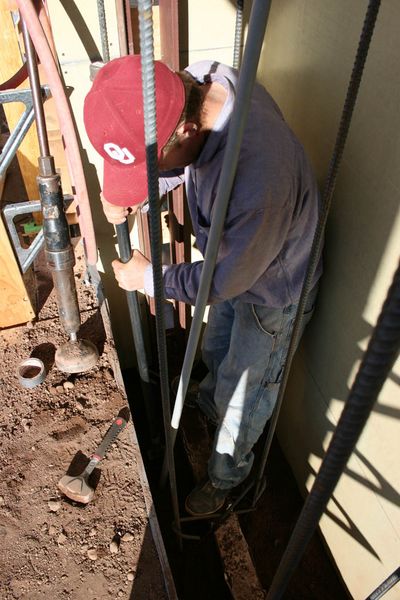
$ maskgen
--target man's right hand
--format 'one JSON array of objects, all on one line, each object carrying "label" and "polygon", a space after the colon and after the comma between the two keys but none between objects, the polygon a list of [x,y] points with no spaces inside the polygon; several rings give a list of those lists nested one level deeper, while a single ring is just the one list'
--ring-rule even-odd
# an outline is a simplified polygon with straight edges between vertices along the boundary
[{"label": "man's right hand", "polygon": [[127,216],[133,212],[136,212],[137,206],[133,207],[134,208],[119,206],[115,205],[109,202],[104,198],[103,194],[100,194],[100,198],[102,203],[104,213],[108,222],[112,224],[117,225],[122,223],[126,220]]}]

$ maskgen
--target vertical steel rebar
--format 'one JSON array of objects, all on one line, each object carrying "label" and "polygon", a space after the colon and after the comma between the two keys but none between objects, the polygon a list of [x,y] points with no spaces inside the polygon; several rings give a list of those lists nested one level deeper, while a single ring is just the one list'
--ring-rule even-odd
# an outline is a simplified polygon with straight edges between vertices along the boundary
[{"label": "vertical steel rebar", "polygon": [[400,566],[395,571],[380,584],[365,600],[378,600],[395,585],[400,582]]},{"label": "vertical steel rebar", "polygon": [[270,422],[266,441],[263,451],[256,480],[255,490],[253,503],[255,504],[259,496],[264,472],[282,404],[291,366],[300,336],[303,315],[314,274],[318,264],[322,250],[324,233],[336,183],[337,175],[346,141],[366,59],[380,4],[380,0],[370,0],[365,19],[345,101],[335,145],[329,166],[328,173],[322,196],[322,209],[315,233],[306,274],[299,302],[282,378],[274,411]]},{"label": "vertical steel rebar", "polygon": [[[169,384],[164,315],[164,291],[162,271],[161,240],[161,227],[159,193],[158,153],[157,146],[156,113],[154,62],[153,22],[152,17],[152,0],[138,0],[142,77],[147,171],[148,180],[150,236],[151,240],[151,254],[153,269],[156,315],[155,313],[159,365],[165,439],[172,502],[176,528],[180,531],[179,509],[178,500],[170,414]],[[183,542],[179,536],[179,545]]]},{"label": "vertical steel rebar", "polygon": [[110,58],[108,36],[105,9],[104,0],[97,0],[98,15],[99,21],[100,33],[102,49],[102,58],[104,63],[109,62]]},{"label": "vertical steel rebar", "polygon": [[236,13],[235,30],[234,43],[233,66],[234,68],[239,69],[241,60],[241,56],[243,36],[243,14],[244,0],[237,0],[236,7]]}]

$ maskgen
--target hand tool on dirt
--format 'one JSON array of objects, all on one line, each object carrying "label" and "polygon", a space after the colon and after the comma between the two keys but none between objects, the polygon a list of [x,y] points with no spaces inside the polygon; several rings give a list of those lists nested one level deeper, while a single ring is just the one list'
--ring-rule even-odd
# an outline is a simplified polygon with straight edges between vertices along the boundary
[{"label": "hand tool on dirt", "polygon": [[104,457],[109,447],[118,435],[125,427],[127,423],[127,421],[119,416],[114,419],[112,424],[106,433],[97,449],[91,457],[88,464],[81,474],[74,476],[64,475],[57,484],[62,493],[72,500],[85,504],[89,503],[92,500],[95,490],[90,484],[89,479],[91,474],[98,464]]},{"label": "hand tool on dirt", "polygon": [[76,338],[80,325],[80,316],[73,269],[75,262],[74,252],[70,239],[69,228],[64,209],[64,199],[61,186],[61,179],[55,169],[54,158],[50,155],[36,56],[26,25],[23,21],[22,26],[28,70],[32,94],[33,106],[37,128],[40,153],[38,182],[42,209],[45,254],[48,266],[52,274],[60,319],[64,329],[70,340],[57,349],[55,356],[55,363],[62,372],[75,373],[86,371],[96,364],[98,357],[98,350],[92,342]]}]

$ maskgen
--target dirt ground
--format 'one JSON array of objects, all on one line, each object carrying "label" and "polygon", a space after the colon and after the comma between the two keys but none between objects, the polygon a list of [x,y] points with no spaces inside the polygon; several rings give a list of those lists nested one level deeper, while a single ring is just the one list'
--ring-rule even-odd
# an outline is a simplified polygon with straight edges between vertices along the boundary
[{"label": "dirt ground", "polygon": [[[98,348],[100,356],[97,366],[87,373],[67,375],[59,371],[54,364],[54,351],[67,340],[61,327],[53,294],[47,297],[51,287],[48,273],[37,270],[34,281],[40,312],[37,322],[0,331],[0,373],[1,391],[0,414],[0,541],[3,550],[0,557],[0,597],[4,600],[17,598],[91,600],[114,597],[162,600],[167,597],[158,555],[151,532],[142,483],[142,466],[135,433],[130,422],[111,447],[105,459],[94,474],[100,476],[94,498],[87,506],[66,499],[58,490],[57,483],[77,457],[83,462],[95,449],[116,415],[127,407],[125,395],[115,381],[116,356],[112,343],[106,336],[92,288],[85,285],[81,265],[75,276],[78,290],[82,322],[80,336],[91,340]],[[31,356],[41,358],[48,370],[45,382],[33,389],[23,388],[16,377],[18,361]],[[82,252],[76,253],[82,265]]]},{"label": "dirt ground", "polygon": [[[294,477],[276,439],[274,439],[266,468],[266,488],[259,501],[256,511],[241,516],[240,520],[241,528],[246,538],[259,579],[265,590],[269,589],[304,503]],[[281,600],[349,600],[349,596],[330,558],[319,534],[315,532],[305,550],[301,560],[286,588]]]}]

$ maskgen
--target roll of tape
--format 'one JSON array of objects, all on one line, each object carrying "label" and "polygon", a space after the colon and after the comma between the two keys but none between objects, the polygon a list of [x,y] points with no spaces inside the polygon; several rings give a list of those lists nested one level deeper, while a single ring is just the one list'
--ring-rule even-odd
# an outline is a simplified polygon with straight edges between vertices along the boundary
[{"label": "roll of tape", "polygon": [[20,362],[18,366],[17,373],[18,379],[21,385],[26,388],[31,388],[35,387],[43,382],[45,378],[46,374],[44,363],[40,359],[31,357]]}]

